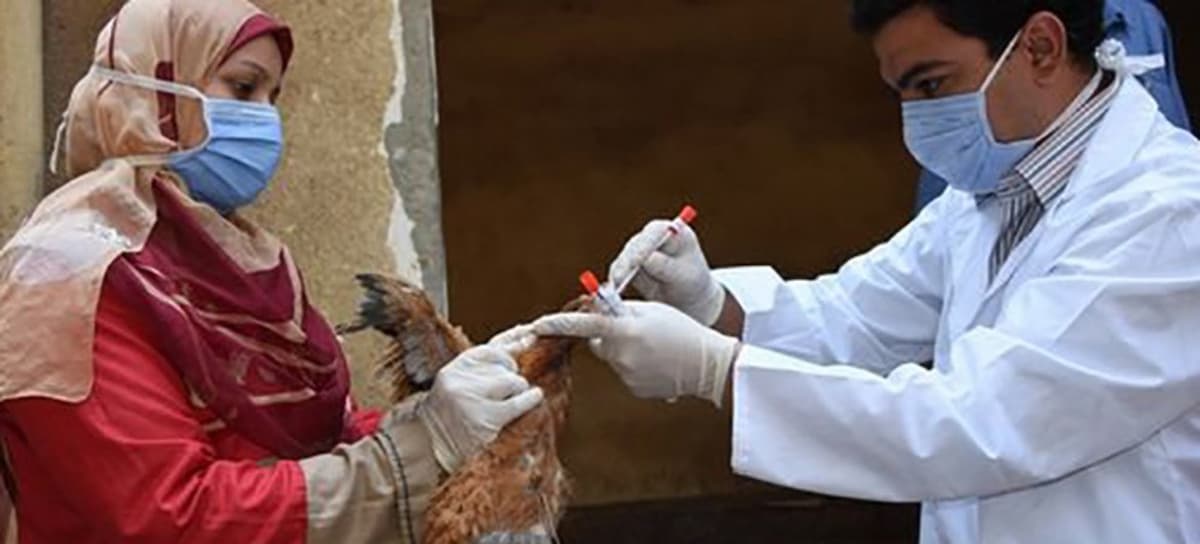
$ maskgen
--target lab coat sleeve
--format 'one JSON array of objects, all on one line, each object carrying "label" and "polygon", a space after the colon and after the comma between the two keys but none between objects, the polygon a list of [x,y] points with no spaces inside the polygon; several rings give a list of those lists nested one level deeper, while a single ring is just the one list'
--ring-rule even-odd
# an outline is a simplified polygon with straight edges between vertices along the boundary
[{"label": "lab coat sleeve", "polygon": [[1200,367],[1193,356],[1200,316],[1200,197],[1175,194],[1145,195],[1140,205],[1125,204],[1102,210],[1072,240],[1048,275],[1026,282],[1013,292],[994,327],[977,327],[955,340],[949,355],[955,370],[943,374],[906,364],[886,378],[849,367],[820,367],[771,350],[747,346],[735,365],[733,464],[738,473],[792,487],[843,496],[889,501],[930,500],[985,496],[1053,481],[1136,446],[1200,403]]},{"label": "lab coat sleeve", "polygon": [[941,216],[956,203],[957,194],[945,194],[928,205],[915,220],[887,242],[850,261],[837,273],[809,281],[784,282],[771,267],[752,267],[717,270],[716,277],[740,303],[746,315],[742,338],[745,343],[822,364],[850,364],[883,374],[903,363],[928,361],[932,359],[943,296],[945,258]]}]

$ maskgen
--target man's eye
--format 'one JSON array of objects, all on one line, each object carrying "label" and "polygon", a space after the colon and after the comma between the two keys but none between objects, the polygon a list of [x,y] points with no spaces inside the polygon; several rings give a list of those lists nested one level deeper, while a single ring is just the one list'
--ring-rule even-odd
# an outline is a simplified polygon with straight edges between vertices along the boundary
[{"label": "man's eye", "polygon": [[928,98],[931,98],[936,96],[945,78],[937,78],[935,79],[929,79],[918,82],[915,87],[921,94]]}]

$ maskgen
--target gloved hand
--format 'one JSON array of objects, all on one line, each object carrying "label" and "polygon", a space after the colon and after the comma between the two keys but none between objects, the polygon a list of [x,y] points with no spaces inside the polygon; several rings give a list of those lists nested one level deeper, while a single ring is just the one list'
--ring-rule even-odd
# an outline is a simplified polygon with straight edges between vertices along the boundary
[{"label": "gloved hand", "polygon": [[510,328],[495,335],[486,344],[511,354],[515,356],[531,348],[537,339],[537,335],[534,333],[532,324],[521,324]]},{"label": "gloved hand", "polygon": [[[712,326],[719,318],[725,299],[725,289],[717,282],[710,270],[695,231],[686,225],[659,248],[654,247],[669,232],[672,222],[663,220],[649,222],[643,230],[628,241],[619,255],[610,266],[608,277],[617,283],[636,271],[632,285],[647,299],[666,303],[680,310],[705,326]],[[643,263],[639,271],[637,263]]]},{"label": "gloved hand", "polygon": [[608,362],[635,395],[640,398],[672,399],[685,395],[707,399],[720,407],[729,373],[740,344],[737,339],[723,335],[702,325],[678,310],[660,303],[628,301],[626,313],[618,317],[597,314],[565,313],[550,315],[535,321],[533,328],[538,335],[590,338],[594,355]]},{"label": "gloved hand", "polygon": [[431,391],[417,410],[417,414],[431,435],[435,455],[440,465],[448,472],[453,472],[468,458],[493,441],[503,427],[539,404],[543,398],[542,389],[530,387],[529,383],[516,372],[517,368],[512,352],[490,345],[476,347],[464,352],[440,370]]}]

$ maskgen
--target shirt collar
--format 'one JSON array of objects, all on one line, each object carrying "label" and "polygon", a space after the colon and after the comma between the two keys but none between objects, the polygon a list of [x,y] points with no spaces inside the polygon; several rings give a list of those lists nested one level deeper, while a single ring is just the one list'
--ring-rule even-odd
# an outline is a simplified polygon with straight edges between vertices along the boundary
[{"label": "shirt collar", "polygon": [[1087,141],[1110,104],[1119,86],[1119,80],[1110,72],[1099,70],[1075,99],[1051,125],[1056,127],[1024,158],[1018,162],[1013,171],[1003,180],[999,189],[989,196],[1005,198],[1032,190],[1040,203],[1044,205],[1055,197],[1066,184],[1070,172],[1081,157]]}]

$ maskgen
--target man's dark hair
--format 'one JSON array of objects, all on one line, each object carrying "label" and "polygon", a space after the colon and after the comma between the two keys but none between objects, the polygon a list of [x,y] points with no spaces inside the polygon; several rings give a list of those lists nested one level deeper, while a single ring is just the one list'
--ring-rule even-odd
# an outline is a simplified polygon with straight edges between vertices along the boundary
[{"label": "man's dark hair", "polygon": [[1051,12],[1062,21],[1067,31],[1069,52],[1078,63],[1089,66],[1094,65],[1093,52],[1104,38],[1103,19],[1104,0],[853,0],[852,25],[857,32],[871,36],[877,34],[887,23],[909,9],[918,6],[926,6],[934,12],[942,23],[961,34],[983,40],[988,46],[991,58],[998,58],[1019,29],[1035,14],[1042,11]]}]

